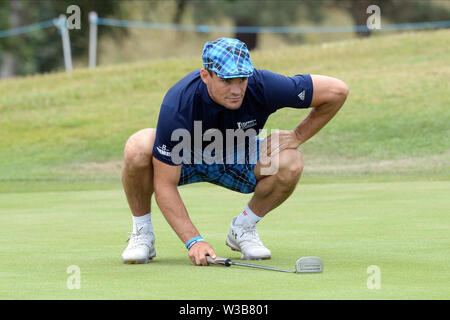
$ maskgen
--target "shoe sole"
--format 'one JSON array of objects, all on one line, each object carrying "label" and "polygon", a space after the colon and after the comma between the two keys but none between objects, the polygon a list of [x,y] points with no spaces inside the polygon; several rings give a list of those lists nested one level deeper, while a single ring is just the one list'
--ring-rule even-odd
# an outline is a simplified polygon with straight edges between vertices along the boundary
[{"label": "shoe sole", "polygon": [[249,258],[244,255],[239,248],[237,248],[229,242],[228,237],[225,243],[232,251],[241,252],[241,259],[244,260],[270,260],[271,258],[271,256],[258,258]]},{"label": "shoe sole", "polygon": [[143,259],[136,259],[122,260],[123,264],[146,264],[150,262],[156,255],[155,253],[147,258]]},{"label": "shoe sole", "polygon": [[152,256],[152,258],[142,259],[127,260],[123,260],[123,264],[146,264],[150,262],[153,258]]}]

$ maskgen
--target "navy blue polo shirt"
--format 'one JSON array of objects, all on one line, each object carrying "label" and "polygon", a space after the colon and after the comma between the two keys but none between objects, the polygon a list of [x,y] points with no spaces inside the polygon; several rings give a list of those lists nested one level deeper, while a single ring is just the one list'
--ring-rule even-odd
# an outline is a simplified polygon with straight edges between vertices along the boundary
[{"label": "navy blue polo shirt", "polygon": [[[311,103],[313,92],[312,78],[307,74],[288,77],[265,70],[255,69],[252,75],[248,79],[247,89],[241,107],[235,110],[228,109],[214,102],[209,95],[207,88],[200,76],[200,70],[193,71],[170,88],[163,99],[159,115],[153,153],[155,158],[169,165],[180,165],[179,160],[174,162],[172,151],[179,143],[189,134],[191,138],[190,151],[190,161],[194,164],[194,153],[199,151],[199,147],[203,149],[212,142],[204,142],[194,145],[194,128],[198,134],[200,127],[202,134],[211,129],[218,130],[226,141],[226,129],[254,130],[259,133],[270,115],[282,107],[308,108]],[[182,155],[183,151],[176,153]],[[212,137],[210,141],[214,141]]]}]

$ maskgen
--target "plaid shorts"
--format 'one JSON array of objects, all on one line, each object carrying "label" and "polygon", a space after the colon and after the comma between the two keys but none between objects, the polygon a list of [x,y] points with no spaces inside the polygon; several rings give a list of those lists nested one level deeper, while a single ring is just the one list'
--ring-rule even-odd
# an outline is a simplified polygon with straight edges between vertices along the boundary
[{"label": "plaid shorts", "polygon": [[[182,167],[178,186],[199,182],[207,182],[215,184],[237,192],[248,194],[249,193],[253,193],[257,182],[253,171],[256,164],[255,161],[249,161],[250,156],[246,156],[244,164],[192,164],[182,164]],[[263,139],[258,138],[258,146],[255,151],[256,160],[259,160],[259,147]]]}]

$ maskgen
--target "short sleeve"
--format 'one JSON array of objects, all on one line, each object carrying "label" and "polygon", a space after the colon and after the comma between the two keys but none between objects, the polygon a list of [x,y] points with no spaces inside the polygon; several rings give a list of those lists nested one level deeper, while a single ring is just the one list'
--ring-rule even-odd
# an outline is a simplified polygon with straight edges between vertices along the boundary
[{"label": "short sleeve", "polygon": [[313,93],[313,86],[311,76],[308,74],[301,74],[290,77],[278,74],[265,70],[260,70],[260,77],[264,90],[264,95],[269,108],[274,112],[278,109],[285,107],[302,108],[308,108],[311,104]]},{"label": "short sleeve", "polygon": [[176,141],[172,139],[172,135],[177,129],[183,131],[187,131],[184,124],[181,123],[177,117],[172,116],[168,106],[162,105],[160,112],[157,126],[156,131],[156,136],[153,148],[153,155],[156,159],[173,166],[181,164],[181,160],[178,160],[180,155],[182,156],[182,153],[173,154],[172,153],[174,148],[180,141]]}]

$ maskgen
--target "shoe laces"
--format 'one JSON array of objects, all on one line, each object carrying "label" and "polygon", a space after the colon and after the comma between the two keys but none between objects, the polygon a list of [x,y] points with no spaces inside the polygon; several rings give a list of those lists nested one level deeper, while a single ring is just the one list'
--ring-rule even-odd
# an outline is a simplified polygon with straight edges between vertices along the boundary
[{"label": "shoe laces", "polygon": [[260,242],[259,236],[257,231],[256,226],[244,226],[246,227],[241,227],[242,231],[240,235],[240,237],[243,241],[250,242],[260,245],[262,245],[261,240]]},{"label": "shoe laces", "polygon": [[134,247],[142,245],[147,245],[148,247],[148,242],[149,242],[148,238],[150,234],[148,233],[143,233],[139,231],[141,231],[143,227],[140,228],[135,231],[137,232],[129,232],[127,233],[129,237],[127,241],[129,243],[129,247]]}]

